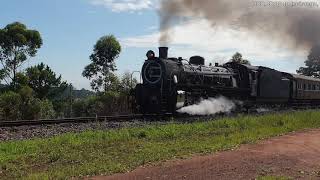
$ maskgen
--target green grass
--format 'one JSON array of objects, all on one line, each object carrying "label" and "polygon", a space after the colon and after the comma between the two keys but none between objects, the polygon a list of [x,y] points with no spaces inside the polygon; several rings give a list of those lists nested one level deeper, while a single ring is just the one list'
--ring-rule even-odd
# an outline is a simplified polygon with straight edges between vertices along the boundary
[{"label": "green grass", "polygon": [[117,130],[105,131],[90,131],[78,134],[67,134],[51,138],[20,141],[4,142],[0,143],[0,179],[63,179],[73,177],[79,177],[87,175],[93,175],[110,174],[129,171],[139,166],[152,162],[156,162],[176,158],[184,158],[196,154],[206,154],[218,151],[234,148],[245,143],[253,143],[258,140],[298,130],[309,128],[320,128],[320,111],[302,111],[300,112],[294,112],[270,115],[258,116],[240,116],[236,118],[227,118],[215,121],[207,122],[201,122],[189,124],[179,124],[157,125],[140,128],[129,128]]}]

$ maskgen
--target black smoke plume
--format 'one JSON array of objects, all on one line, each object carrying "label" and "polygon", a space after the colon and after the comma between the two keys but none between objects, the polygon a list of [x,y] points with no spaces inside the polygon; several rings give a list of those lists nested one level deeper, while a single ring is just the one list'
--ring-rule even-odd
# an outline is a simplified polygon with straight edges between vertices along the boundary
[{"label": "black smoke plume", "polygon": [[162,0],[160,12],[161,31],[160,44],[163,45],[167,45],[170,41],[170,34],[169,30],[173,23],[179,16],[192,17],[203,17],[209,21],[213,25],[221,26],[247,32],[258,37],[269,38],[283,47],[307,50],[320,42],[320,11],[316,0],[311,4],[291,4],[295,1],[288,3],[276,4],[271,1],[235,0]]}]

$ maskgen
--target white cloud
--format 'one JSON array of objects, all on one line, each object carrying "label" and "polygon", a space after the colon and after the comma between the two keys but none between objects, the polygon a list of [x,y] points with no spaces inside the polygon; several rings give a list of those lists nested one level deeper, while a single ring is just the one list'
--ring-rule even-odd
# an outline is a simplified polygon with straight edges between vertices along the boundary
[{"label": "white cloud", "polygon": [[[172,35],[171,43],[169,44],[170,48],[170,55],[175,56],[181,56],[187,58],[193,55],[200,55],[205,57],[208,62],[218,62],[220,63],[225,62],[237,51],[241,53],[255,65],[262,65],[284,70],[289,67],[281,67],[281,65],[277,66],[277,64],[284,63],[279,61],[284,61],[293,62],[292,66],[287,70],[293,73],[295,66],[301,66],[306,55],[306,52],[293,50],[285,47],[285,41],[282,45],[274,43],[273,41],[266,38],[255,36],[251,34],[237,31],[221,27],[212,27],[208,21],[201,19],[202,20],[196,19],[189,22],[175,26],[170,30]],[[152,48],[157,46],[160,33],[160,31],[145,35],[125,38],[121,40],[123,45],[130,47]]]},{"label": "white cloud", "polygon": [[122,12],[126,11],[131,12],[139,11],[148,9],[152,9],[156,7],[155,4],[156,4],[155,0],[91,0],[92,4],[97,5],[101,5],[115,12]]}]

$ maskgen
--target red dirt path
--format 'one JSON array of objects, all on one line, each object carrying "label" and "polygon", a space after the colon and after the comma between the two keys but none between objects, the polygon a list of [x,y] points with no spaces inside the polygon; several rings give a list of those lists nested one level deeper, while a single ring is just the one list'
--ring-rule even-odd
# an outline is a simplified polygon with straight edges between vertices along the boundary
[{"label": "red dirt path", "polygon": [[312,130],[305,132],[294,133],[262,141],[257,144],[242,145],[239,149],[232,151],[221,152],[205,156],[198,156],[185,160],[176,160],[165,162],[155,166],[140,167],[133,171],[125,174],[116,174],[112,176],[104,177],[95,177],[90,179],[101,180],[108,180],[123,179],[127,180],[154,179],[161,179],[165,180],[170,179],[226,179],[254,179],[259,176],[270,175],[282,175],[291,177],[294,179],[320,179],[320,130]]}]

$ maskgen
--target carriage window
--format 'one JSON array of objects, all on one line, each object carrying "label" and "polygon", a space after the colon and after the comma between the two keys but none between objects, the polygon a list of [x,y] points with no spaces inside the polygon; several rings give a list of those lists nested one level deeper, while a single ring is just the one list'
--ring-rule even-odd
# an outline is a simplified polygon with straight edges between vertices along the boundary
[{"label": "carriage window", "polygon": [[306,90],[306,84],[303,84],[303,90]]},{"label": "carriage window", "polygon": [[312,85],[312,90],[316,90],[316,85]]},{"label": "carriage window", "polygon": [[311,90],[311,84],[308,84],[308,90]]}]

